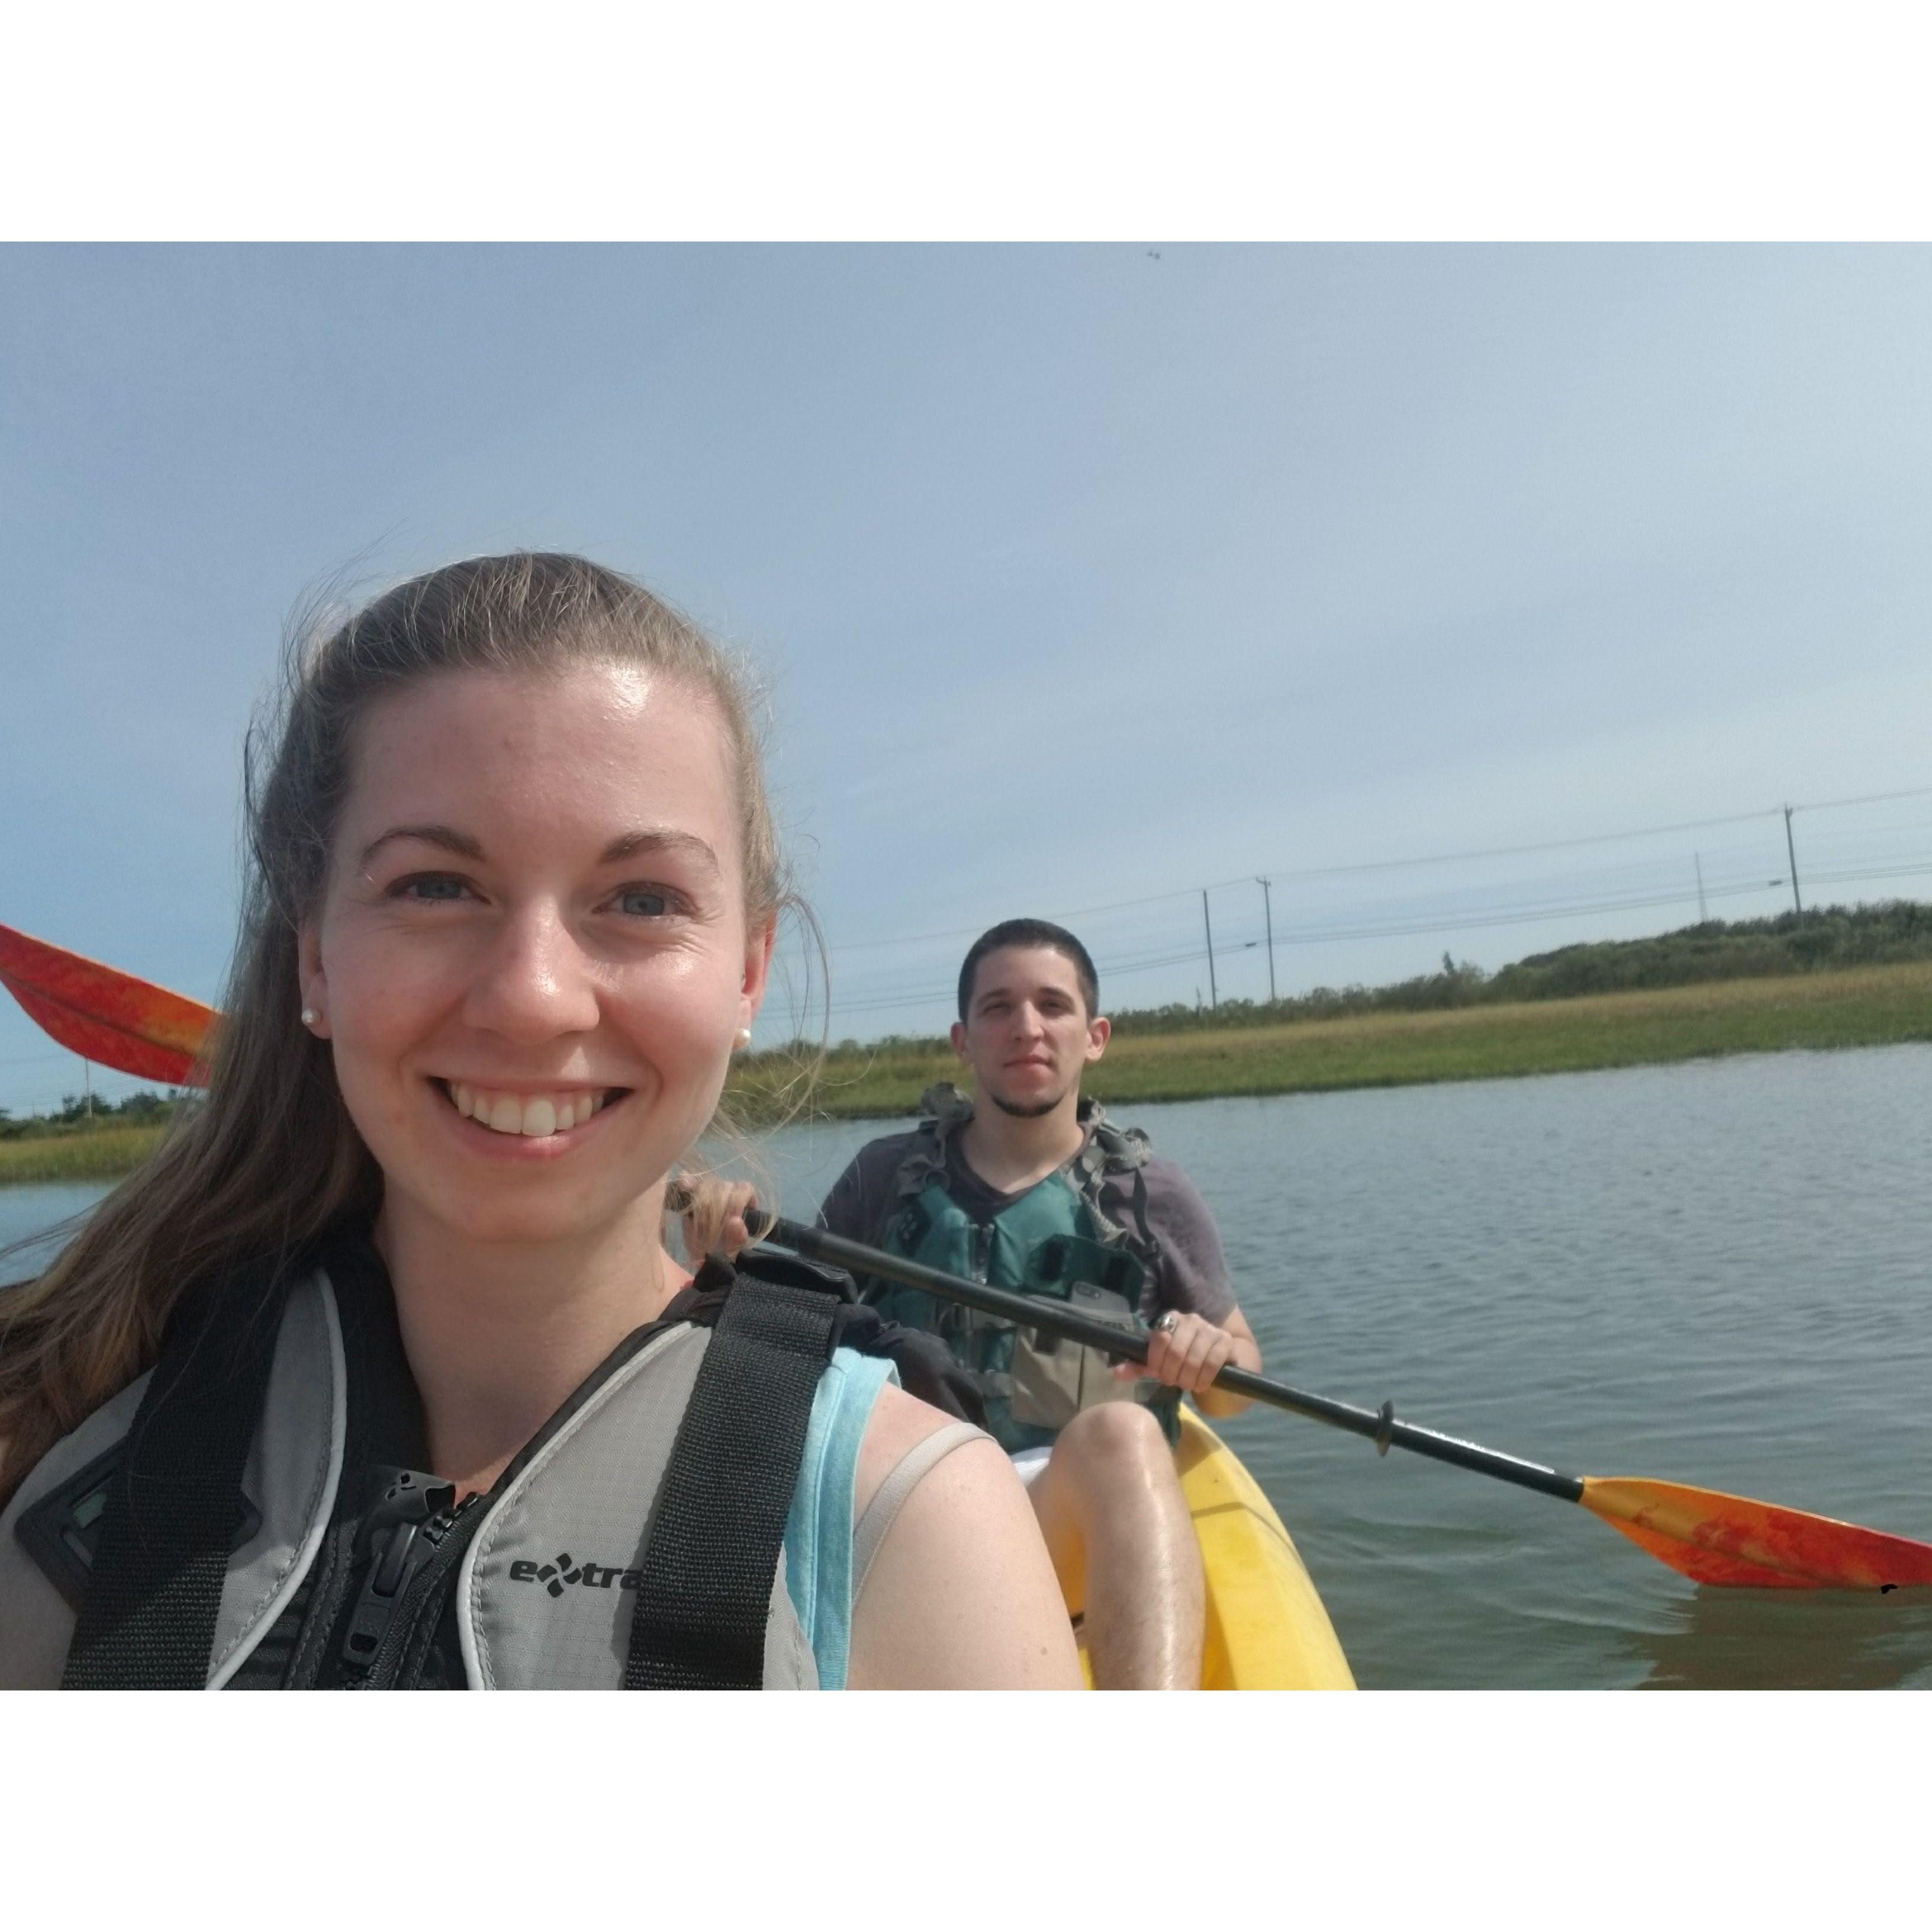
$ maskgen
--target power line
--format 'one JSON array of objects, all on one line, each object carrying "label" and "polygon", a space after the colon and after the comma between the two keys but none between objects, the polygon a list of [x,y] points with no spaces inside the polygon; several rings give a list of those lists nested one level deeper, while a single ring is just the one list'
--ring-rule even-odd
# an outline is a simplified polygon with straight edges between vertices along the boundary
[{"label": "power line", "polygon": [[1848,869],[1814,873],[1811,874],[1816,882],[1827,884],[1852,883],[1870,880],[1924,876],[1932,873],[1932,863],[1914,863],[1905,865]]},{"label": "power line", "polygon": [[[1756,820],[1774,814],[1779,807],[1670,825],[1503,847],[1469,850],[1412,858],[1358,862],[1295,871],[1276,869],[1269,873],[1271,878],[1315,878],[1465,862],[1480,859],[1525,856],[1547,851],[1592,846]],[[1211,882],[1215,888],[1244,884],[1244,878],[1238,877]]]},{"label": "power line", "polygon": [[[976,938],[986,928],[982,924],[909,935],[856,941],[826,948],[832,955],[962,938]],[[1199,889],[1191,886],[1099,905],[1072,908],[1060,915],[1067,919],[1094,916],[1103,913],[1160,902],[1169,899],[1192,897]]]},{"label": "power line", "polygon": [[[1572,902],[1536,908],[1520,908],[1472,916],[1435,915],[1404,922],[1393,922],[1275,932],[1276,944],[1316,945],[1504,928],[1603,913],[1645,910],[1694,902],[1695,891],[1681,887],[1649,894]],[[832,1001],[833,1016],[853,1017],[950,1003],[956,989],[949,986],[926,992]],[[1174,952],[1133,958],[1130,963],[1099,962],[1102,980],[1107,983],[1178,965],[1201,963],[1204,953],[1198,944]],[[1864,879],[1932,876],[1932,862],[1921,865],[1814,874],[1821,884],[1850,883]],[[1726,899],[1781,888],[1788,882],[1783,878],[1706,886],[1707,899]],[[1250,938],[1231,946],[1217,941],[1217,953],[1260,950],[1264,941]]]},{"label": "power line", "polygon": [[[1274,880],[1334,878],[1586,848],[1754,822],[1780,816],[1785,807],[1771,806],[1751,811],[1597,834],[1484,848],[1470,848],[1408,857],[1349,862],[1323,867],[1268,869],[1268,876]],[[833,956],[976,935],[984,927],[972,926],[912,934],[853,941],[827,949]],[[1202,888],[1190,886],[1070,909],[1060,916],[1068,920],[1192,896]],[[1932,795],[1932,785],[1839,799],[1818,800],[1791,806],[1792,812],[1820,812]],[[1221,890],[1249,883],[1255,875],[1246,874],[1209,881],[1207,890]]]},{"label": "power line", "polygon": [[[1572,900],[1536,908],[1520,906],[1471,914],[1436,914],[1400,922],[1388,921],[1334,926],[1275,929],[1276,944],[1317,944],[1499,928],[1606,912],[1645,910],[1694,901],[1695,891],[1681,887],[1619,897]],[[1124,961],[1097,961],[1103,982],[1202,960],[1202,948],[1196,945],[1150,956],[1130,955]],[[949,986],[927,992],[833,1002],[833,1014],[853,1016],[922,1006],[950,1000],[956,989]],[[1784,888],[1789,881],[1782,878],[1704,885],[1706,898],[1720,900]],[[1922,865],[1816,874],[1824,883],[1842,883],[1860,878],[1932,875],[1932,861]],[[1216,953],[1260,950],[1264,941],[1250,939],[1234,943],[1216,942]]]},{"label": "power line", "polygon": [[1892,792],[1798,805],[1791,808],[1798,811],[1816,811],[1874,803],[1892,802],[1899,800],[1932,795],[1932,786]]}]

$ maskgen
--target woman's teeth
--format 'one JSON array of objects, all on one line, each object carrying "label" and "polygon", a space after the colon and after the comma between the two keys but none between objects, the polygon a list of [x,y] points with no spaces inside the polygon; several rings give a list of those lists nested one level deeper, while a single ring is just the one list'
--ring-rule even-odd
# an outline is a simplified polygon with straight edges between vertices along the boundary
[{"label": "woman's teeth", "polygon": [[451,1083],[448,1089],[459,1112],[500,1134],[544,1138],[586,1122],[607,1102],[610,1090],[575,1090],[569,1092],[521,1096],[494,1092],[460,1083]]}]

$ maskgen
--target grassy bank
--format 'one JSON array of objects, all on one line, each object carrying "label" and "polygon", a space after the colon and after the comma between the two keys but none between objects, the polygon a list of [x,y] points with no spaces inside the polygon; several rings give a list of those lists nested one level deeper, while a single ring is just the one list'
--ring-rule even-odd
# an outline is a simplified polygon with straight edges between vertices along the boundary
[{"label": "grassy bank", "polygon": [[[1132,1033],[1118,1036],[1086,1084],[1108,1106],[1508,1077],[1671,1062],[1742,1052],[1844,1048],[1932,1040],[1932,962],[1422,1012],[1381,1012],[1266,1026],[1196,1027],[1171,1034]],[[937,1040],[839,1049],[830,1057],[817,1094],[817,1111],[836,1118],[868,1118],[911,1114],[926,1086],[960,1072],[946,1042]],[[126,1172],[156,1144],[160,1127],[120,1126],[0,1142],[0,1184],[111,1178]],[[795,1067],[784,1054],[766,1052],[739,1063],[732,1084],[743,1112],[755,1119]]]},{"label": "grassy bank", "polygon": [[59,1183],[116,1178],[130,1170],[154,1149],[164,1131],[160,1126],[124,1126],[118,1125],[88,1132],[0,1141],[0,1184]]},{"label": "grassy bank", "polygon": [[[1509,1077],[1661,1063],[1736,1053],[1932,1041],[1932,962],[1428,1012],[1372,1013],[1278,1024],[1118,1036],[1087,1081],[1087,1089],[1108,1105]],[[958,1064],[944,1041],[839,1050],[830,1057],[817,1096],[819,1110],[836,1118],[883,1118],[912,1113],[926,1084],[958,1075]],[[764,1054],[746,1062],[736,1084],[752,1102],[785,1070],[782,1055]]]}]

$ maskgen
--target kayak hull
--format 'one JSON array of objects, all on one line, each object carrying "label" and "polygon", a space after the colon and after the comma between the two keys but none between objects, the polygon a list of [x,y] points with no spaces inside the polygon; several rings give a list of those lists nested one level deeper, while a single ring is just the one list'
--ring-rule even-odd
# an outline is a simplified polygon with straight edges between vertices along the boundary
[{"label": "kayak hull", "polygon": [[1240,1461],[1196,1412],[1184,1407],[1175,1460],[1202,1550],[1207,1585],[1207,1610],[1202,1686],[1204,1689],[1353,1689],[1355,1682],[1322,1600],[1280,1516]]}]

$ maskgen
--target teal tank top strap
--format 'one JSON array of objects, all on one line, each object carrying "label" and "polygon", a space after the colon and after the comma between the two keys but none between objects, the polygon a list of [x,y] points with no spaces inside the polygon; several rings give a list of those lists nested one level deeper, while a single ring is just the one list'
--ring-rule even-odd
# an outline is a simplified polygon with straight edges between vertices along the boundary
[{"label": "teal tank top strap", "polygon": [[820,1690],[844,1689],[848,1679],[854,1582],[853,1555],[856,1478],[860,1451],[881,1388],[898,1378],[890,1360],[842,1347],[836,1350],[814,1396],[802,1462],[783,1539],[788,1592],[813,1654]]}]

